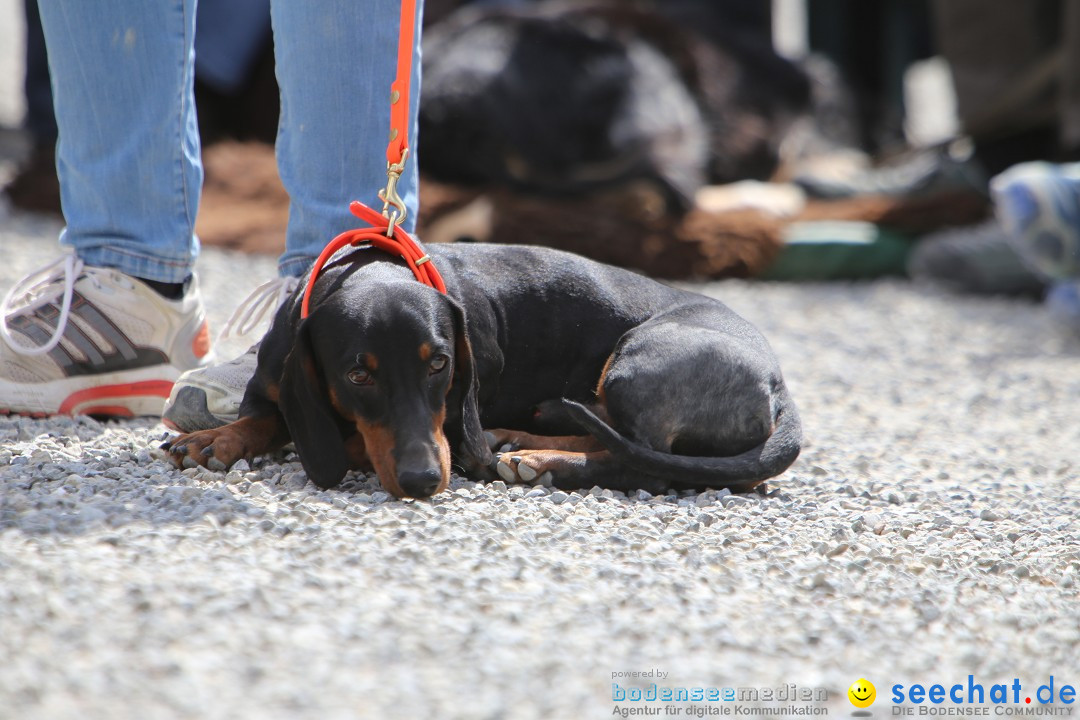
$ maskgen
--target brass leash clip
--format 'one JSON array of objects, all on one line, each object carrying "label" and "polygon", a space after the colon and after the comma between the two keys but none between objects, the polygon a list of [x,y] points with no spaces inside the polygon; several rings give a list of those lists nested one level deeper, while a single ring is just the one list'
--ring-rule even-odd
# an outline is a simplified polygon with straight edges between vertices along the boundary
[{"label": "brass leash clip", "polygon": [[382,213],[389,221],[386,232],[388,237],[393,237],[395,227],[401,224],[405,219],[407,212],[405,203],[398,193],[397,186],[404,169],[409,153],[409,148],[404,148],[400,162],[393,164],[388,162],[387,171],[388,180],[386,188],[378,190],[378,198],[384,202]]}]

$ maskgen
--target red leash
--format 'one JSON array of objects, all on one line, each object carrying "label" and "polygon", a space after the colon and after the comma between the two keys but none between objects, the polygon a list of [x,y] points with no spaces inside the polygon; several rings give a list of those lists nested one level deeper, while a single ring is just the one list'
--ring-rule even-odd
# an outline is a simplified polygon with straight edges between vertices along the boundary
[{"label": "red leash", "polygon": [[412,237],[399,226],[406,216],[406,206],[396,189],[409,153],[407,134],[409,111],[409,99],[413,46],[415,34],[415,0],[402,0],[397,61],[397,75],[391,87],[391,121],[390,140],[387,150],[387,186],[378,193],[385,206],[381,214],[358,201],[350,203],[350,211],[359,218],[370,223],[371,227],[353,229],[340,234],[325,247],[313,265],[302,301],[301,318],[308,317],[312,289],[325,264],[337,251],[346,246],[372,246],[404,259],[418,281],[445,293],[446,289],[441,276],[429,257]]},{"label": "red leash", "polygon": [[391,119],[390,142],[387,149],[387,157],[388,167],[405,163],[408,148],[407,135],[409,112],[411,69],[415,30],[416,4],[415,0],[402,0],[396,77],[391,87]]}]

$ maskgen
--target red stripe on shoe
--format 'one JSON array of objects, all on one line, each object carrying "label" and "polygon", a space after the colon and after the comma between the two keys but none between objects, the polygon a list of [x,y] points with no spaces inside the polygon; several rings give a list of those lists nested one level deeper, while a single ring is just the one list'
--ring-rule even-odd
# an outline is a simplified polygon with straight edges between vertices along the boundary
[{"label": "red stripe on shoe", "polygon": [[128,408],[124,406],[108,405],[95,405],[82,408],[78,411],[80,415],[94,415],[98,416],[130,418],[134,417],[133,412]]},{"label": "red stripe on shoe", "polygon": [[[138,396],[154,396],[167,399],[174,384],[169,381],[155,380],[94,387],[72,393],[62,402],[58,410],[58,414],[71,414],[74,409],[86,403],[101,400],[115,400],[120,398]],[[128,411],[128,417],[132,414]]]}]

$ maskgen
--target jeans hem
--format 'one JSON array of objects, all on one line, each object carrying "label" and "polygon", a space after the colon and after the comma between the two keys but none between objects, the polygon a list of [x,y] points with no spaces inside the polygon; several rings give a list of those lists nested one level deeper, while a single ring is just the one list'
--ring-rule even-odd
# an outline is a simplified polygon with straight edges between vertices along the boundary
[{"label": "jeans hem", "polygon": [[114,268],[128,275],[157,282],[174,283],[184,282],[193,272],[193,262],[186,259],[172,260],[151,254],[138,253],[114,247],[75,248],[76,255],[89,266]]}]

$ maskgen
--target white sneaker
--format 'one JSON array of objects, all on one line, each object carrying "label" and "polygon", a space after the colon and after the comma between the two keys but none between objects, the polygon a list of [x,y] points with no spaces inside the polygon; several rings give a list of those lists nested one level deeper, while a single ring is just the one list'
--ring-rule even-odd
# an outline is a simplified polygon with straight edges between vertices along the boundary
[{"label": "white sneaker", "polygon": [[[235,421],[248,383],[255,372],[260,341],[251,346],[246,352],[229,362],[190,371],[182,375],[176,383],[166,403],[162,418],[164,424],[174,430],[187,433],[217,427]],[[275,313],[280,306],[295,290],[299,283],[296,277],[279,277],[260,285],[238,307],[222,331],[223,338],[235,329],[238,336],[246,335],[256,328],[267,312]]]},{"label": "white sneaker", "polygon": [[195,276],[180,300],[168,300],[137,279],[113,269],[88,267],[71,252],[25,277],[8,292],[0,306],[0,412],[35,416],[85,414],[118,417],[159,414],[175,380],[186,370],[200,367],[213,360],[209,331]]}]

